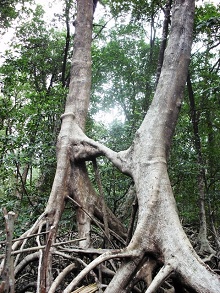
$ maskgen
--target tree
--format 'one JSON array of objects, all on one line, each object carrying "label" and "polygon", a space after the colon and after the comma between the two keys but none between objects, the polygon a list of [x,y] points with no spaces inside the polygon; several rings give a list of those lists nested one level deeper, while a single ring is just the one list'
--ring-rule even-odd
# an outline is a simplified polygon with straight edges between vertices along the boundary
[{"label": "tree", "polygon": [[[214,203],[212,195],[215,197],[218,182],[218,163],[217,165],[218,150],[215,146],[218,140],[218,133],[214,130],[215,126],[207,122],[205,116],[212,116],[211,121],[216,121],[219,111],[219,106],[215,104],[218,85],[216,83],[216,78],[219,78],[217,46],[218,23],[217,18],[219,9],[215,5],[205,4],[196,8],[194,30],[193,53],[189,71],[191,84],[194,95],[194,110],[191,109],[189,101],[188,92],[186,91],[172,146],[171,155],[169,162],[169,172],[180,216],[187,231],[192,237],[191,239],[194,247],[199,254],[205,257],[205,246],[201,246],[202,243],[197,236],[197,232],[201,226],[202,220],[198,226],[200,210],[199,209],[199,192],[198,179],[199,170],[204,169],[205,173],[203,177],[203,193],[205,210],[207,218],[207,237],[212,246],[216,249],[219,241],[214,239],[215,229],[213,226],[212,221],[218,226],[218,217],[215,216],[217,211],[212,204]],[[198,125],[197,141],[200,140],[200,151],[203,163],[198,164],[198,148],[195,147],[195,130],[191,124],[192,118]],[[208,138],[213,131],[215,134],[212,138],[210,143]],[[210,164],[215,157],[215,162],[210,169]],[[200,194],[202,195],[201,189],[202,184],[200,184]],[[214,257],[210,264],[215,262]],[[211,191],[213,185],[215,191]],[[215,202],[215,208],[219,204]]]},{"label": "tree", "polygon": [[16,19],[21,11],[18,7],[20,5],[22,5],[22,10],[25,10],[25,5],[29,0],[20,1],[18,0],[2,0],[0,4],[0,29],[4,29],[10,26],[10,23],[15,19]]},{"label": "tree", "polygon": [[[53,255],[60,252],[56,250],[56,238],[60,220],[66,201],[74,202],[78,207],[77,219],[81,248],[80,253],[101,254],[82,270],[62,291],[66,293],[71,292],[88,273],[105,261],[115,258],[120,259],[121,264],[115,273],[104,268],[112,278],[104,292],[111,293],[122,292],[133,292],[136,283],[143,279],[147,286],[146,293],[155,292],[168,277],[172,278],[173,286],[177,292],[207,292],[220,292],[220,278],[204,264],[194,251],[184,232],[178,217],[174,198],[167,171],[167,162],[171,146],[171,140],[176,126],[189,66],[193,27],[194,1],[188,0],[176,0],[173,7],[171,30],[160,76],[152,103],[129,148],[118,153],[87,137],[84,133],[86,117],[88,109],[91,84],[91,48],[92,34],[93,0],[78,0],[76,26],[69,93],[67,100],[57,144],[57,168],[51,193],[45,211],[31,228],[13,246],[14,251],[20,246],[21,252],[27,240],[23,237],[31,237],[36,232],[40,233],[45,230],[47,236],[43,240],[37,235],[38,248],[44,248],[36,254],[32,254],[30,258],[26,257],[17,265],[21,267],[29,262],[29,258],[39,259],[37,287],[37,292],[55,292],[57,286],[64,278],[66,273],[74,269],[73,263],[66,266],[53,282],[52,272]],[[100,196],[97,197],[88,175],[85,161],[92,160],[97,174],[97,180],[99,184],[99,177],[95,159],[99,156],[105,156],[118,168],[133,179],[138,201],[138,216],[136,228],[130,242],[126,247],[107,251],[87,249],[90,245],[91,220],[95,216],[103,221],[105,236],[111,246],[110,229],[113,228],[123,240],[127,231],[119,221],[112,215],[103,202],[102,191],[98,183]],[[68,254],[61,254],[68,259]],[[97,282],[101,291],[101,283]],[[43,241],[44,247],[40,246]]]},{"label": "tree", "polygon": [[[62,32],[55,32],[53,28],[47,28],[45,21],[41,20],[43,13],[42,8],[37,6],[32,19],[25,22],[16,30],[16,37],[10,47],[5,54],[5,61],[0,70],[1,74],[2,90],[0,99],[1,103],[0,147],[1,159],[1,198],[0,200],[2,207],[6,201],[17,206],[21,213],[28,208],[32,215],[36,221],[35,215],[40,213],[45,206],[45,194],[47,194],[51,187],[56,165],[55,154],[55,145],[56,139],[60,126],[60,116],[63,110],[66,96],[66,89],[60,84],[60,80],[62,64],[62,55],[64,44],[64,36]],[[50,109],[53,102],[57,107]],[[17,198],[21,199],[15,203]],[[17,233],[21,234],[21,230]]]}]

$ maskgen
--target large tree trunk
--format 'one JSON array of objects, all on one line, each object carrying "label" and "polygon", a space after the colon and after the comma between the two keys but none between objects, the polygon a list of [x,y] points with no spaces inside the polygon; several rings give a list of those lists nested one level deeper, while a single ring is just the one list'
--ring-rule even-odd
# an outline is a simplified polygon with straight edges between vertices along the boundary
[{"label": "large tree trunk", "polygon": [[[105,291],[107,293],[130,292],[130,285],[135,276],[141,275],[146,282],[152,278],[155,267],[160,270],[148,287],[146,293],[156,292],[162,282],[172,274],[172,278],[179,281],[174,283],[183,285],[176,285],[176,291],[181,292],[180,287],[189,288],[190,292],[220,292],[220,278],[202,262],[193,249],[181,225],[177,212],[176,205],[167,171],[167,159],[181,104],[183,92],[187,76],[192,40],[194,7],[195,3],[191,0],[177,0],[174,5],[172,13],[172,23],[168,46],[166,50],[161,74],[154,98],[147,114],[142,124],[136,133],[133,143],[127,151],[116,153],[100,144],[87,138],[81,139],[97,149],[105,155],[123,172],[132,176],[135,184],[139,207],[137,227],[127,248],[118,252],[102,255],[91,263],[64,291],[66,293],[70,292],[89,270],[104,260],[115,257],[124,257],[124,261]],[[148,270],[140,274],[140,270],[148,264]]]},{"label": "large tree trunk", "polygon": [[[80,242],[80,246],[84,248],[90,246],[91,217],[95,214],[97,218],[103,220],[102,207],[102,199],[98,197],[89,179],[84,161],[73,161],[71,152],[77,153],[77,145],[73,142],[78,141],[78,138],[84,136],[85,123],[89,105],[91,86],[91,53],[92,31],[92,25],[94,9],[94,0],[78,0],[77,5],[77,17],[75,23],[76,28],[75,31],[74,45],[69,94],[67,98],[64,114],[61,116],[62,122],[60,131],[57,142],[57,166],[51,193],[44,212],[27,232],[21,235],[25,237],[41,231],[45,226],[48,233],[46,240],[46,245],[39,259],[39,274],[37,284],[37,292],[48,292],[53,281],[52,270],[52,259],[51,248],[55,241],[59,222],[65,206],[65,202],[68,197],[73,197],[78,206],[77,213],[78,233],[80,238],[85,238],[85,240]],[[126,240],[126,229],[114,215],[110,210],[106,210],[109,218],[109,227],[117,232],[122,239]],[[12,246],[15,251],[19,246],[23,249],[27,241],[26,239],[22,245],[22,241],[18,241]],[[19,263],[19,257],[16,257],[15,265]],[[2,263],[0,270],[2,270],[3,265]]]},{"label": "large tree trunk", "polygon": [[[85,160],[100,155],[105,155],[123,172],[131,176],[134,180],[138,202],[138,219],[136,229],[126,249],[108,251],[92,261],[63,291],[65,293],[70,293],[89,271],[104,261],[113,258],[121,258],[121,266],[104,292],[109,293],[116,293],[131,292],[136,281],[143,279],[148,287],[147,293],[154,293],[168,277],[172,277],[176,292],[183,292],[185,287],[191,292],[220,293],[220,279],[200,259],[193,249],[183,230],[177,214],[176,205],[167,171],[167,161],[180,107],[188,70],[192,38],[194,8],[195,4],[193,0],[176,0],[173,8],[171,31],[159,81],[153,101],[142,124],[136,133],[133,143],[128,150],[117,153],[87,137],[84,133],[86,114],[88,109],[91,80],[91,56],[88,52],[91,48],[93,1],[89,0],[78,0],[78,14],[76,24],[76,33],[70,89],[66,104],[65,112],[62,116],[62,124],[57,145],[57,168],[51,193],[45,211],[34,225],[24,236],[39,231],[47,223],[48,232],[46,246],[43,251],[43,255],[39,250],[39,275],[37,292],[54,292],[55,282],[51,287],[52,277],[51,271],[52,257],[52,246],[55,241],[59,221],[63,211],[66,200],[71,197],[88,213],[95,213],[99,218],[103,218],[102,209],[102,200],[96,196],[87,174]],[[90,219],[80,208],[77,217],[79,224],[79,236],[86,238],[80,247],[87,248],[90,244]],[[109,223],[110,228],[119,229],[123,238],[127,232],[108,210],[107,215],[113,219]],[[14,248],[20,244],[20,240],[15,243]],[[68,265],[62,274],[69,270]],[[38,237],[39,248],[41,243]]]}]

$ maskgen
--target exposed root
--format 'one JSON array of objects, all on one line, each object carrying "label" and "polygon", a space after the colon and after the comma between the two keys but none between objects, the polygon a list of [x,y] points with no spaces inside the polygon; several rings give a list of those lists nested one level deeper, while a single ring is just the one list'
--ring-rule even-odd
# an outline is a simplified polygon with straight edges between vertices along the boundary
[{"label": "exposed root", "polygon": [[174,270],[173,266],[169,263],[165,265],[164,265],[160,270],[153,280],[148,288],[145,293],[152,293],[156,292],[156,291],[161,285],[170,275]]},{"label": "exposed root", "polygon": [[66,267],[65,268],[56,278],[52,284],[49,291],[47,292],[50,293],[54,293],[56,289],[68,273],[72,271],[76,266],[74,262],[73,264],[71,264]]},{"label": "exposed root", "polygon": [[137,279],[144,280],[147,286],[149,287],[152,282],[153,274],[153,272],[157,265],[157,261],[155,259],[149,258],[147,260],[138,272],[136,276]]},{"label": "exposed root", "polygon": [[97,258],[95,259],[76,276],[70,283],[63,292],[64,293],[70,293],[79,283],[89,272],[103,262],[114,258],[129,258],[134,256],[135,254],[135,252],[129,252],[126,250],[116,250],[116,251],[109,252],[111,251],[105,253],[101,255]]},{"label": "exposed root", "polygon": [[28,254],[15,268],[14,272],[15,276],[21,271],[31,262],[39,258],[39,251],[35,252],[31,254]]}]

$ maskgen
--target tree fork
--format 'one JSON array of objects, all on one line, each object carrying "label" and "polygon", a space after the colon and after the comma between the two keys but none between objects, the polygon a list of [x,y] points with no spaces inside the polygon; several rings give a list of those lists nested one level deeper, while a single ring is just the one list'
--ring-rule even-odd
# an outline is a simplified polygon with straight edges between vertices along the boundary
[{"label": "tree fork", "polygon": [[132,262],[138,259],[140,260],[144,257],[143,250],[146,254],[153,253],[158,261],[164,263],[164,267],[154,279],[147,292],[153,292],[173,271],[185,286],[197,292],[220,293],[220,279],[202,262],[193,249],[182,227],[177,214],[175,201],[167,172],[166,164],[170,149],[171,141],[177,121],[187,76],[192,42],[193,19],[195,4],[193,0],[176,1],[173,8],[171,30],[168,44],[159,81],[154,98],[147,114],[135,137],[132,146],[126,151],[117,154],[100,144],[88,139],[86,141],[101,151],[120,169],[133,177],[136,189],[139,207],[137,228],[126,250],[129,252],[136,251],[136,255],[132,257],[132,261],[124,262],[106,289],[105,293],[112,293],[125,292],[130,280],[135,273],[136,267],[132,267]]}]

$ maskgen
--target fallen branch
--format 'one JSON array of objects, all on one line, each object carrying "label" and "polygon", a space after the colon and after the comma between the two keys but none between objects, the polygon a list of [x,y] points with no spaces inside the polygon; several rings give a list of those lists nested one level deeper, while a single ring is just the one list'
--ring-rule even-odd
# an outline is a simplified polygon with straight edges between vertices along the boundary
[{"label": "fallen branch", "polygon": [[[12,242],[14,243],[18,241],[20,241],[31,238],[35,237],[35,236],[48,234],[50,232],[40,232],[42,233],[38,233],[30,235],[25,237],[21,237],[16,239],[13,239]],[[0,241],[0,244],[5,244],[6,242],[6,240],[2,241]]]}]

